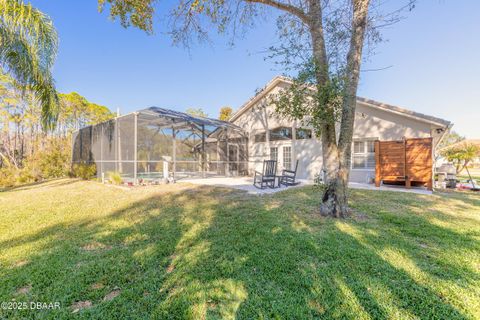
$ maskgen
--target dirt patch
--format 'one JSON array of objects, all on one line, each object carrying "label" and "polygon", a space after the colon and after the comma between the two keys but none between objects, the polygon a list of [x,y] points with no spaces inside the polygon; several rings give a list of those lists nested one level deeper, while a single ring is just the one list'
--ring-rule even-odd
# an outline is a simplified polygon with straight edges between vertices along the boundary
[{"label": "dirt patch", "polygon": [[325,309],[318,301],[314,300],[310,300],[308,303],[309,307],[314,310],[318,313],[321,314],[325,313]]},{"label": "dirt patch", "polygon": [[207,307],[210,309],[215,309],[217,307],[217,303],[213,302],[212,300],[208,300],[207,303]]},{"label": "dirt patch", "polygon": [[83,250],[87,251],[104,250],[108,250],[112,248],[111,246],[107,246],[99,242],[95,241],[92,242],[87,244],[82,247]]},{"label": "dirt patch", "polygon": [[166,270],[167,273],[170,273],[174,271],[175,267],[173,264],[173,263],[169,265]]},{"label": "dirt patch", "polygon": [[121,291],[120,289],[116,289],[106,295],[103,299],[103,301],[110,301],[112,300],[119,295],[120,295]]},{"label": "dirt patch", "polygon": [[359,222],[367,221],[369,218],[367,214],[363,212],[356,209],[350,208],[349,211],[350,216],[355,220]]},{"label": "dirt patch", "polygon": [[102,283],[98,282],[96,283],[95,283],[91,285],[91,289],[97,290],[101,289],[105,287]]},{"label": "dirt patch", "polygon": [[31,291],[32,287],[31,285],[27,285],[27,286],[22,287],[18,289],[17,289],[16,293],[20,295],[21,294],[27,294]]},{"label": "dirt patch", "polygon": [[30,262],[27,260],[22,260],[15,262],[13,265],[13,267],[17,268],[22,267],[28,264]]},{"label": "dirt patch", "polygon": [[76,302],[71,305],[72,313],[76,313],[83,309],[87,309],[92,307],[93,305],[91,301],[87,300],[85,301],[80,301]]},{"label": "dirt patch", "polygon": [[169,273],[173,272],[175,268],[175,266],[173,262],[176,258],[178,256],[174,255],[171,255],[170,257],[170,261],[171,261],[169,265],[166,269],[166,272]]}]

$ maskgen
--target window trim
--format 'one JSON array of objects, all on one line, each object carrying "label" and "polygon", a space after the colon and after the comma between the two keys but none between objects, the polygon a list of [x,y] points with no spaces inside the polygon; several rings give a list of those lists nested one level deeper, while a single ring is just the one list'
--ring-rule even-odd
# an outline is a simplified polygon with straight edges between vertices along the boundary
[{"label": "window trim", "polygon": [[[376,169],[374,164],[374,167],[368,167],[368,156],[371,155],[375,155],[375,152],[368,152],[368,148],[367,143],[370,142],[374,142],[379,139],[377,138],[364,138],[360,139],[353,139],[351,147],[351,165],[350,170],[355,171],[373,171],[373,173]],[[354,158],[356,154],[357,156],[361,155],[365,157],[365,167],[361,168],[355,168],[354,165]],[[361,153],[356,153],[354,148],[355,142],[362,142],[363,144],[363,150],[365,150]],[[376,159],[374,158],[374,159],[376,163]]]},{"label": "window trim", "polygon": [[[282,147],[282,164],[283,168],[287,170],[291,170],[292,164],[292,146],[290,145],[285,145],[283,146]],[[285,162],[285,149],[288,148],[289,148],[289,167],[286,167]]]},{"label": "window trim", "polygon": [[[291,141],[293,138],[293,131],[292,127],[278,126],[280,127],[273,128],[268,131],[269,133],[269,141],[273,141],[271,142],[278,141]],[[287,136],[281,135],[277,135],[272,132],[276,131],[280,131],[280,132],[285,129],[288,134]],[[277,139],[274,137],[279,137],[279,139]]]},{"label": "window trim", "polygon": [[[277,161],[278,164],[278,147],[276,146],[272,146],[274,147],[270,147],[270,153],[269,158],[270,160],[274,160]],[[275,159],[272,158],[272,153],[273,155],[272,150],[275,149]]]}]

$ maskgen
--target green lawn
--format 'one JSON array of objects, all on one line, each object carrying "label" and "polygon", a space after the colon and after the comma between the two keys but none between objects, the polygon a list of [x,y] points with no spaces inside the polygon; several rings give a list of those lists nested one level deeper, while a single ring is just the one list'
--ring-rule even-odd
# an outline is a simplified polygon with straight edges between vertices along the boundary
[{"label": "green lawn", "polygon": [[[479,182],[480,182],[480,168],[470,168],[469,170],[471,178]],[[462,173],[457,175],[457,179],[465,181],[469,180],[470,178],[466,170],[464,170],[461,172]]]},{"label": "green lawn", "polygon": [[0,310],[0,318],[17,319],[31,318],[128,319],[158,318],[223,319],[297,319],[320,318],[369,319],[480,319],[480,195],[471,193],[454,193],[429,195],[351,190],[351,204],[355,212],[352,218],[341,220],[320,217],[316,212],[318,197],[314,187],[299,188],[263,197],[248,196],[241,192],[187,185],[148,187],[126,190],[91,182],[59,180],[0,192],[0,301],[33,302],[60,302],[60,310]]}]

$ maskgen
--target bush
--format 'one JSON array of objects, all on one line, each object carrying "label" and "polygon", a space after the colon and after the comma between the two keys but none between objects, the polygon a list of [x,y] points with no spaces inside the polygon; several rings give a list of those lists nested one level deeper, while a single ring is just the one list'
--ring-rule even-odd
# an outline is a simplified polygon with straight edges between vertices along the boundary
[{"label": "bush", "polygon": [[18,171],[19,170],[14,167],[3,167],[5,168],[0,168],[0,187],[10,187],[16,185],[17,181]]},{"label": "bush", "polygon": [[114,184],[118,185],[122,184],[123,181],[121,176],[119,172],[112,171],[107,173],[109,181]]},{"label": "bush", "polygon": [[41,181],[46,179],[59,178],[68,176],[70,172],[70,149],[68,139],[53,139],[45,141],[42,148],[37,148],[34,153],[27,156],[18,167],[11,164],[4,164],[4,167],[0,168],[0,186],[11,186]]},{"label": "bush", "polygon": [[65,144],[58,143],[54,143],[50,144],[46,150],[42,152],[37,156],[36,161],[38,169],[41,174],[43,179],[56,178],[64,177],[69,175],[70,171],[70,160],[71,156],[69,151],[69,148],[65,148]]},{"label": "bush", "polygon": [[94,164],[78,163],[80,164],[74,164],[72,167],[72,176],[80,178],[84,180],[88,180],[95,176],[96,174],[96,165]]}]

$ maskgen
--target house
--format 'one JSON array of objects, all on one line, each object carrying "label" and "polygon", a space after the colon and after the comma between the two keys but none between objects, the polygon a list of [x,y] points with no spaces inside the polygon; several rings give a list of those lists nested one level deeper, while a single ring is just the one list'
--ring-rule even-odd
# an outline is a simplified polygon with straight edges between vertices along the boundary
[{"label": "house", "polygon": [[[269,104],[269,95],[277,93],[291,85],[291,80],[284,77],[275,77],[256,95],[239,108],[229,121],[244,130],[248,136],[248,168],[250,172],[261,170],[262,162],[267,159],[274,159],[278,161],[279,168],[292,168],[298,159],[298,179],[312,179],[322,171],[322,149],[321,141],[310,127],[305,126],[299,121],[291,121],[278,116],[273,105]],[[352,166],[350,176],[350,181],[362,183],[373,182],[375,175],[375,158],[374,141],[379,140],[401,140],[405,138],[432,138],[432,151],[435,152],[435,148],[452,125],[449,121],[379,102],[363,98],[357,98],[357,104],[352,147]]]},{"label": "house", "polygon": [[[167,179],[179,180],[184,178],[247,175],[261,169],[264,159],[274,159],[278,160],[278,169],[292,168],[298,159],[298,179],[311,179],[322,172],[322,159],[321,142],[313,130],[299,121],[291,121],[277,117],[273,105],[269,105],[269,95],[286,88],[291,82],[288,78],[276,77],[260,92],[241,107],[228,122],[196,116],[165,108],[151,107],[120,116],[102,123],[80,129],[73,134],[72,161],[74,165],[95,165],[98,179],[106,180],[112,172],[119,173],[125,183],[133,184],[144,183],[155,183]],[[427,150],[428,158],[451,125],[448,121],[389,105],[358,97],[352,151],[352,161],[351,180],[360,183],[372,182],[376,172],[375,168],[381,161],[376,160],[374,144],[376,140],[389,141],[410,138],[433,138]],[[431,164],[421,169],[427,172],[431,183],[432,169]],[[407,178],[407,173],[396,172],[395,176]],[[424,160],[415,158],[414,165]]]}]

